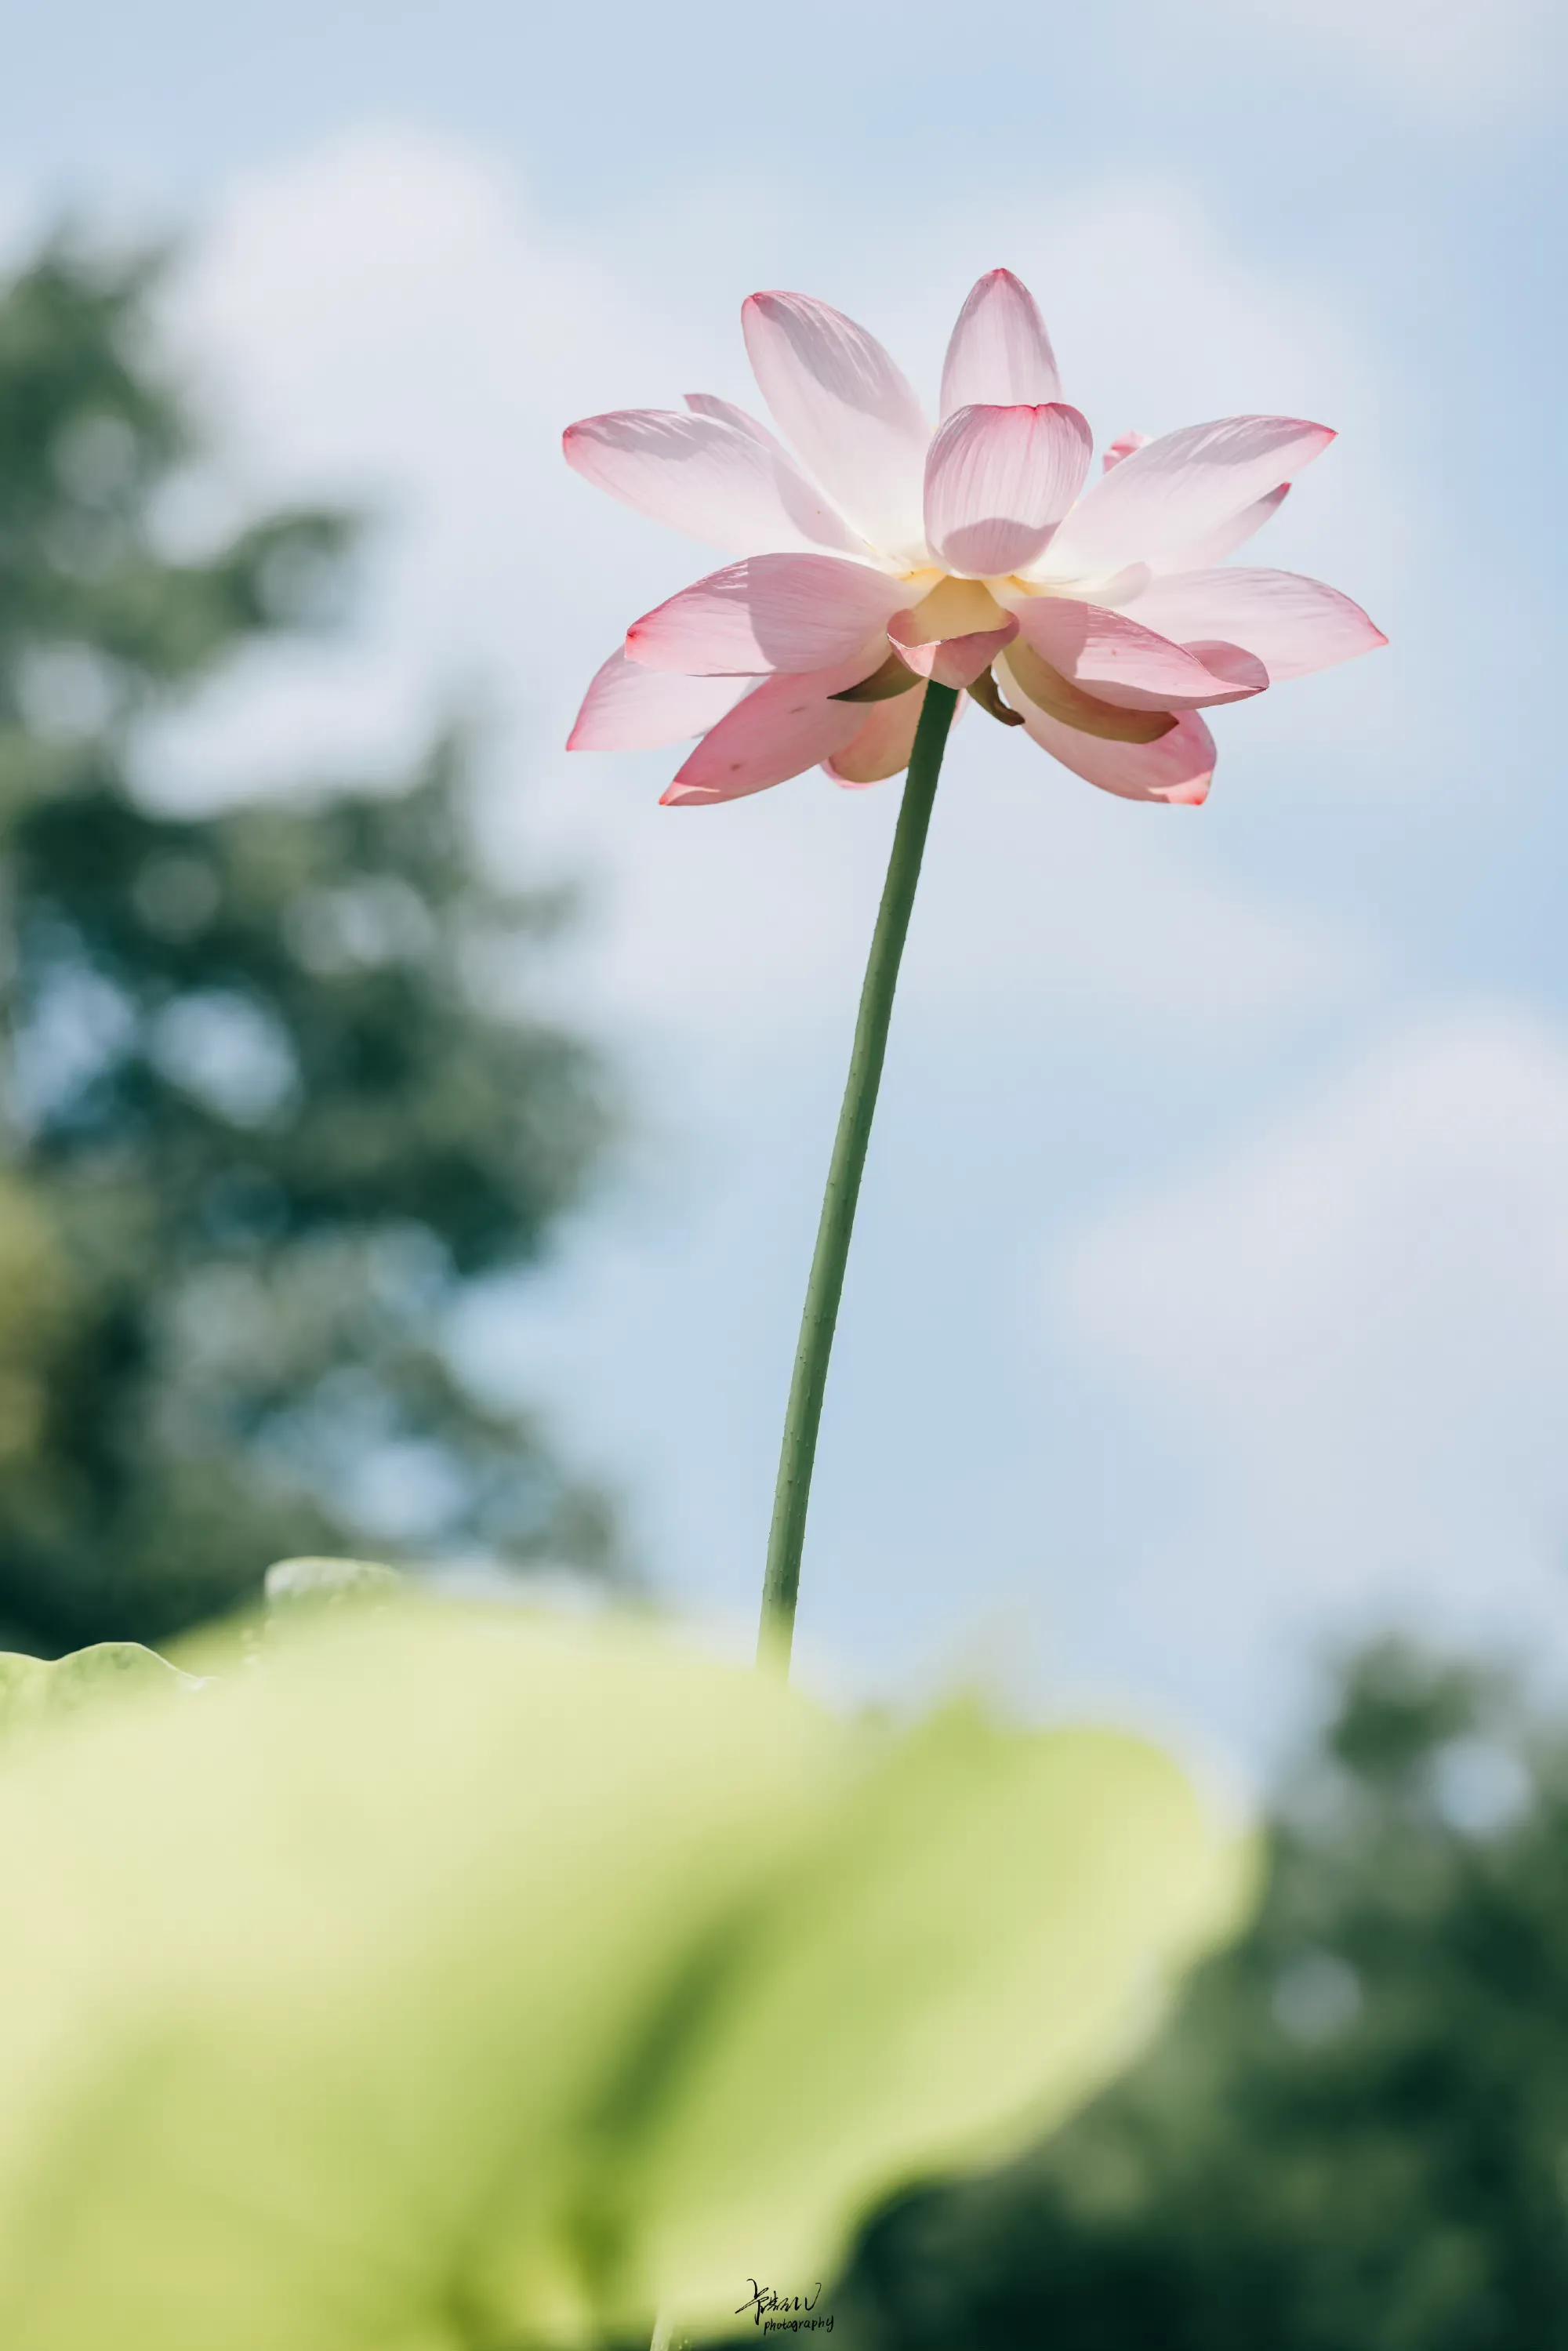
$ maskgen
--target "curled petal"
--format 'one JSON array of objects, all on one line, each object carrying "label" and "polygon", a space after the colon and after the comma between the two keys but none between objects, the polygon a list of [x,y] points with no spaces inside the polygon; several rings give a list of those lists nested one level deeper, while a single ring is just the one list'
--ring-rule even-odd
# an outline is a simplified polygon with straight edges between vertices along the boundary
[{"label": "curled petal", "polygon": [[886,631],[901,659],[922,676],[959,689],[987,670],[998,653],[1017,635],[1018,623],[981,581],[951,577],[941,580],[915,607],[893,616]]},{"label": "curled petal", "polygon": [[1010,684],[1030,737],[1067,768],[1101,789],[1129,799],[1197,806],[1207,798],[1216,762],[1215,742],[1202,718],[1195,712],[1184,713],[1175,728],[1153,744],[1131,744],[1104,740],[1066,725],[1033,705],[1012,680]]},{"label": "curled petal", "polygon": [[1024,722],[1021,715],[1003,701],[998,691],[994,672],[987,671],[970,683],[967,690],[968,695],[994,719],[1009,727],[1021,726]]},{"label": "curled petal", "polygon": [[923,549],[918,488],[930,431],[915,392],[882,345],[865,330],[830,306],[796,293],[770,291],[753,295],[743,307],[743,329],[754,372],[774,418],[813,476],[871,543],[898,559],[917,559]]},{"label": "curled petal", "polygon": [[706,732],[731,709],[750,681],[736,677],[684,675],[651,670],[631,661],[619,647],[604,663],[591,684],[566,746],[569,750],[626,750],[664,747]]},{"label": "curled petal", "polygon": [[1100,580],[1135,561],[1161,566],[1299,473],[1335,437],[1330,428],[1298,419],[1243,416],[1183,429],[1146,444],[1094,483],[1060,528],[1039,568],[1041,574],[1065,580]]},{"label": "curled petal", "polygon": [[1040,310],[1028,288],[1010,271],[998,268],[978,280],[965,301],[950,340],[942,377],[941,409],[944,419],[963,406],[977,403],[1007,405],[1051,402],[1061,399],[1061,384],[1056,361]]},{"label": "curled petal", "polygon": [[824,555],[766,555],[731,565],[682,591],[634,623],[628,632],[626,650],[632,660],[651,668],[709,674],[804,674],[862,658],[868,672],[883,658],[886,624],[907,590],[882,571]]},{"label": "curled petal", "polygon": [[867,676],[835,694],[832,698],[847,703],[873,704],[892,699],[912,691],[917,681],[915,673],[898,653],[890,651],[883,663]]},{"label": "curled petal", "polygon": [[1242,699],[1267,687],[1270,676],[1262,664],[1228,644],[1218,664],[1211,666],[1194,649],[1168,640],[1122,611],[1068,597],[1044,596],[1021,600],[1016,608],[1021,636],[1059,673],[1102,701],[1137,710],[1189,708]]},{"label": "curled petal", "polygon": [[1008,574],[1031,562],[1044,550],[1053,528],[1070,509],[1088,470],[1093,443],[1087,423],[1078,411],[1059,403],[1038,406],[965,406],[946,419],[931,445],[925,466],[925,511],[927,543],[949,571],[974,578]]},{"label": "curled petal", "polygon": [[861,788],[886,779],[907,768],[925,697],[924,684],[917,692],[874,708],[852,741],[825,763],[827,774],[845,788]]},{"label": "curled petal", "polygon": [[963,690],[986,672],[1017,633],[1017,623],[1009,617],[1002,628],[958,636],[923,641],[917,632],[906,639],[904,633],[911,616],[897,614],[889,625],[889,633],[897,649],[899,658],[922,678]]},{"label": "curled petal", "polygon": [[1260,660],[1273,681],[1294,678],[1343,662],[1384,645],[1388,640],[1358,605],[1329,586],[1297,574],[1265,569],[1229,568],[1171,574],[1155,580],[1133,601],[1132,615],[1161,633],[1188,643],[1218,637],[1243,647]]},{"label": "curled petal", "polygon": [[713,413],[627,410],[589,418],[570,426],[562,437],[567,462],[583,477],[653,519],[725,549],[746,552],[817,548],[856,550],[857,542],[843,522],[779,447]]},{"label": "curled petal", "polygon": [[1140,743],[1155,741],[1176,727],[1176,715],[1160,709],[1129,709],[1095,699],[1060,673],[1021,637],[1009,651],[1009,673],[1034,705],[1062,723],[1104,739]]},{"label": "curled petal", "polygon": [[768,678],[709,732],[685,762],[663,797],[663,805],[714,804],[763,790],[802,773],[847,747],[867,722],[864,707],[832,700],[829,687],[838,682],[837,672],[823,675]]}]

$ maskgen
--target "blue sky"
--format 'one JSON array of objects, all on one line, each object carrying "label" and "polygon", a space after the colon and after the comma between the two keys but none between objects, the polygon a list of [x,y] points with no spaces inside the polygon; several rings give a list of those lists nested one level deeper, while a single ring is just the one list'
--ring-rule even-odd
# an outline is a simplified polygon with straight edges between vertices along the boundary
[{"label": "blue sky", "polygon": [[748,397],[736,310],[754,285],[801,286],[866,319],[928,386],[968,283],[1000,262],[1030,280],[1100,439],[1255,408],[1321,416],[1342,431],[1257,551],[1346,588],[1392,634],[1388,653],[1219,716],[1219,782],[1198,813],[1116,804],[978,723],[959,734],[936,812],[831,1391],[801,1610],[808,1670],[863,1685],[981,1669],[1034,1694],[1088,1691],[1254,1758],[1293,1719],[1325,1636],[1392,1616],[1568,1655],[1568,1005],[1555,649],[1567,613],[1561,446],[1563,36],[1545,0],[1134,0],[1113,11],[688,7],[530,11],[496,5],[113,8],[81,0],[17,17],[0,107],[0,221],[13,240],[64,205],[118,228],[183,224],[192,237],[170,324],[234,434],[234,492],[363,491],[388,514],[363,629],[332,652],[260,662],[195,712],[159,763],[188,799],[259,788],[340,759],[375,769],[455,695],[477,693],[493,717],[486,815],[497,848],[582,877],[590,921],[551,986],[622,1054],[643,1108],[632,1162],[542,1285],[488,1301],[456,1338],[488,1379],[551,1393],[571,1446],[622,1481],[656,1573],[694,1611],[737,1625],[751,1616],[800,1282],[894,802],[810,779],[725,810],[660,811],[668,758],[567,759],[559,749],[579,689],[630,618],[706,566],[701,552],[597,498],[560,466],[556,434],[573,415],[707,389]]}]

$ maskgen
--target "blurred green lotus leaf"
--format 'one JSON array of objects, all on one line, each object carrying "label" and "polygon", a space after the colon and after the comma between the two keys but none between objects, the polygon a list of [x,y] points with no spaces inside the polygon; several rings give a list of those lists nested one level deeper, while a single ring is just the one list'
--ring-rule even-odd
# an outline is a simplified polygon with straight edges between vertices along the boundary
[{"label": "blurred green lotus leaf", "polygon": [[0,1653],[0,1742],[10,1739],[19,1730],[36,1727],[115,1696],[151,1689],[159,1692],[197,1686],[195,1678],[178,1670],[152,1650],[133,1643],[107,1641],[49,1661],[15,1653]]},{"label": "blurred green lotus leaf", "polygon": [[1216,1823],[1168,1758],[1121,1732],[1006,1730],[967,1704],[908,1731],[842,1723],[772,1679],[686,1655],[646,1632],[398,1603],[373,1613],[336,1612],[205,1691],[201,1704],[87,1709],[22,1749],[1,1779],[0,2340],[8,2351],[528,2351],[633,2337],[661,2304],[696,2326],[731,2325],[755,2279],[804,2293],[830,2273],[859,2217],[892,2187],[937,2167],[999,2154],[1083,2097],[1132,2048],[1174,1970],[1237,1922],[1248,1875],[1245,1845]]},{"label": "blurred green lotus leaf", "polygon": [[274,1610],[384,1599],[399,1590],[403,1581],[396,1570],[383,1564],[357,1559],[331,1557],[301,1557],[282,1561],[267,1569],[263,1585],[267,1605]]}]

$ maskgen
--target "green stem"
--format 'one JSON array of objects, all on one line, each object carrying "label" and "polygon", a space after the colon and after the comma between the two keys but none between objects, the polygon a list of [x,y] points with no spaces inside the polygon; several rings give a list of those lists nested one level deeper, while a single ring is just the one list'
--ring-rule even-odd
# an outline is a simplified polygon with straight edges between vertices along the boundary
[{"label": "green stem", "polygon": [[786,1415],[764,1583],[758,1657],[787,1674],[791,1652],[801,1555],[822,1402],[855,1213],[883,1067],[894,998],[946,738],[957,701],[956,690],[933,684],[925,690],[862,992],[852,1054],[811,1265]]},{"label": "green stem", "polygon": [[[857,1202],[885,1053],[892,1008],[946,744],[957,700],[956,690],[931,684],[925,690],[862,988],[851,1059],[809,1280],[787,1411],[765,1575],[758,1660],[787,1674],[791,1652],[801,1552],[822,1401]],[[681,2351],[687,2340],[667,2307],[656,2318],[649,2351]]]}]

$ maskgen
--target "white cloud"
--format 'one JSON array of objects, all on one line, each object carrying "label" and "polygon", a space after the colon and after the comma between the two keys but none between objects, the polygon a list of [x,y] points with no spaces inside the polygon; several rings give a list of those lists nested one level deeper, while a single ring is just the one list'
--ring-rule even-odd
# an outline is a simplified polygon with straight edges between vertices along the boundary
[{"label": "white cloud", "polygon": [[1134,1424],[1161,1450],[1181,1498],[1123,1593],[1125,1613],[1155,1646],[1178,1635],[1207,1649],[1216,1687],[1254,1689],[1302,1629],[1395,1615],[1426,1628],[1489,1637],[1530,1629],[1562,1650],[1568,1583],[1568,1458],[1563,1445],[1563,1396],[1568,1390],[1568,1040],[1530,1014],[1505,1008],[1461,1012],[1390,1039],[1207,1170],[1112,1211],[1082,1237],[1051,1286],[1091,1351],[1134,1395]]}]

